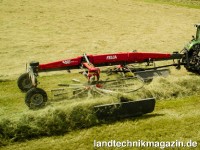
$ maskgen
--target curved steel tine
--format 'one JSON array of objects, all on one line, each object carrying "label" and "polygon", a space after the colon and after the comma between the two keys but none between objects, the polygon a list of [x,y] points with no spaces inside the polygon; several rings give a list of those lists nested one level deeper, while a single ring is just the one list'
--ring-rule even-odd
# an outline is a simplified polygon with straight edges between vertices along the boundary
[{"label": "curved steel tine", "polygon": [[105,93],[101,91],[98,91],[96,86],[94,89],[95,92],[99,94],[104,96]]},{"label": "curved steel tine", "polygon": [[71,98],[73,98],[81,94],[87,90],[88,89],[84,89],[82,90],[78,93],[72,96]]}]

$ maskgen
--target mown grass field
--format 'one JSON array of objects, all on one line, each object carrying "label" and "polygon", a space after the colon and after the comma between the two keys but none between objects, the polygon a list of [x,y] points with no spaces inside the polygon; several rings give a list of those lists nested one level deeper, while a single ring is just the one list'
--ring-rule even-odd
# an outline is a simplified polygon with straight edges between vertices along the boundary
[{"label": "mown grass field", "polygon": [[[172,141],[176,140],[185,141],[193,140],[200,143],[200,134],[199,130],[200,124],[198,120],[200,116],[199,106],[200,77],[196,75],[189,73],[183,68],[179,71],[171,67],[171,75],[166,78],[157,78],[149,84],[145,85],[143,89],[135,93],[125,96],[137,99],[151,97],[155,97],[157,101],[156,107],[153,113],[140,117],[121,120],[116,120],[112,122],[100,122],[91,112],[91,108],[95,105],[105,103],[110,103],[118,101],[118,97],[112,97],[106,96],[102,98],[83,98],[72,100],[62,101],[55,103],[50,99],[47,107],[40,110],[29,110],[24,103],[24,93],[21,93],[17,87],[16,80],[19,75],[25,71],[25,63],[33,60],[37,60],[41,62],[48,62],[82,55],[83,53],[94,54],[131,51],[135,49],[139,51],[169,52],[180,51],[195,33],[195,28],[193,28],[193,24],[200,22],[199,18],[200,10],[200,1],[194,0],[189,1],[183,0],[146,0],[142,1],[126,0],[98,0],[96,1],[88,0],[38,1],[18,0],[20,1],[6,0],[8,1],[0,0],[0,56],[1,60],[0,67],[0,149],[64,149],[68,150],[81,149],[94,149],[93,144],[94,140],[101,141],[117,140],[121,141],[125,140]],[[68,74],[59,71],[59,74],[47,73],[43,73],[39,79],[40,83],[39,87],[49,91],[53,88],[57,87],[57,83],[69,83],[74,78],[85,79],[76,73]]]},{"label": "mown grass field", "polygon": [[0,10],[0,22],[1,26],[0,33],[0,54],[1,58],[0,71],[0,78],[17,78],[25,69],[25,64],[33,60],[44,62],[49,62],[76,56],[84,53],[91,54],[119,52],[123,52],[135,50],[142,51],[168,52],[179,51],[183,48],[184,44],[188,42],[195,33],[194,23],[198,23],[199,9],[193,9],[171,5],[152,3],[146,3],[139,1],[134,1],[130,0],[120,1],[111,0],[107,1],[102,0],[96,1],[86,1],[82,0],[74,1],[70,0],[57,2],[44,0],[45,1],[32,1],[22,0],[16,1],[11,0],[7,1],[1,1]]},{"label": "mown grass field", "polygon": [[[61,136],[57,136],[42,138],[24,142],[14,144],[9,146],[3,147],[0,149],[19,149],[23,150],[28,149],[32,149],[36,150],[39,149],[43,150],[48,149],[64,149],[68,150],[79,149],[93,149],[94,140],[101,141],[117,140],[121,141],[125,140],[136,141],[140,139],[150,141],[148,140],[159,141],[172,141],[177,140],[184,141],[188,141],[191,139],[194,141],[200,142],[199,139],[199,120],[198,122],[200,112],[199,111],[199,101],[198,97],[193,96],[185,98],[177,99],[172,99],[165,101],[158,101],[154,113],[137,118],[121,120],[112,123],[104,124],[99,125],[88,129],[77,130],[66,134]],[[154,149],[152,148],[142,148],[145,149]],[[133,149],[139,149],[137,148],[130,148]],[[113,147],[109,149],[114,149]]]}]

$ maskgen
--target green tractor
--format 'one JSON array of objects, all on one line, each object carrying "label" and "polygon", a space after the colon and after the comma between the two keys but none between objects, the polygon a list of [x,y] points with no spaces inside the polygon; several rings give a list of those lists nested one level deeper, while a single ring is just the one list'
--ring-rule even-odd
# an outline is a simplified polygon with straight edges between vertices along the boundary
[{"label": "green tractor", "polygon": [[185,46],[183,50],[184,52],[183,63],[185,63],[185,68],[189,71],[195,73],[200,74],[200,24],[195,24],[195,26],[197,29],[196,33],[196,37],[193,36],[193,39]]}]

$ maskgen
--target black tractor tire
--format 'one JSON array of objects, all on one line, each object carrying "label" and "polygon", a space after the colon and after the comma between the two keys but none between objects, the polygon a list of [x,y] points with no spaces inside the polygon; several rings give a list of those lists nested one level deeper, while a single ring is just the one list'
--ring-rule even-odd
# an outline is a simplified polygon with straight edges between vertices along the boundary
[{"label": "black tractor tire", "polygon": [[[188,52],[189,66],[186,64],[185,67],[187,71],[192,72],[196,74],[199,74],[200,76],[200,44],[195,44],[197,45],[194,45],[192,49]],[[185,56],[183,58],[183,62],[187,63],[186,57],[186,53]]]},{"label": "black tractor tire", "polygon": [[[26,92],[32,88],[34,87],[28,73],[25,73],[23,74],[18,78],[17,83],[18,87],[22,92]],[[36,82],[37,84],[37,79]]]},{"label": "black tractor tire", "polygon": [[48,99],[47,94],[43,89],[39,88],[33,88],[31,89],[26,93],[25,100],[26,105],[31,109],[41,108],[41,107],[45,106],[45,102],[46,103]]}]

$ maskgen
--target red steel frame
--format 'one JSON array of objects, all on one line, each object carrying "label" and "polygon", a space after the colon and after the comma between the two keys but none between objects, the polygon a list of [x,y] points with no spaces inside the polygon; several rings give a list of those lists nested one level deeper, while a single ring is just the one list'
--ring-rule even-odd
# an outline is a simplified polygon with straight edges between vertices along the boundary
[{"label": "red steel frame", "polygon": [[180,59],[182,58],[182,54],[176,53],[171,54],[167,53],[157,53],[137,52],[122,52],[120,53],[107,54],[95,55],[87,55],[76,57],[77,58],[67,59],[63,60],[45,64],[40,64],[38,68],[39,73],[40,72],[49,71],[61,70],[78,69],[82,67],[87,68],[88,72],[87,77],[89,81],[91,77],[96,77],[96,80],[99,80],[100,76],[100,69],[95,67],[105,66],[116,65],[118,65],[122,67],[128,64],[135,63],[140,63],[154,61],[165,60],[176,59]]},{"label": "red steel frame", "polygon": [[[150,60],[154,61],[163,60],[172,59],[173,54],[165,53],[156,53],[136,52],[124,52],[122,53],[107,54],[97,55],[87,55],[88,59],[89,59],[90,63],[97,67],[101,66],[114,65],[125,64],[138,63],[147,62]],[[79,68],[83,65],[87,68],[90,69],[89,65],[83,64],[85,61],[83,56],[79,56],[79,57],[68,59],[63,60],[45,64],[40,64],[39,67],[39,72],[57,70],[77,69]]]}]

